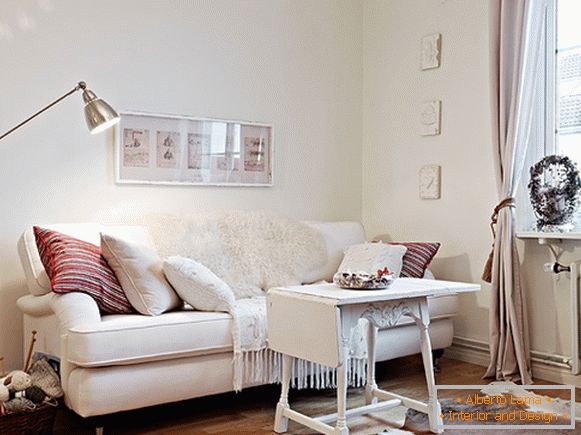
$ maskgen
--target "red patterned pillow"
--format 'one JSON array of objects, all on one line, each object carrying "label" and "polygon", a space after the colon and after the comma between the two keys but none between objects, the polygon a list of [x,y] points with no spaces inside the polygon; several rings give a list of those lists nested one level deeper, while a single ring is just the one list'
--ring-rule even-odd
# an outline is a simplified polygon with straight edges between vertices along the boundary
[{"label": "red patterned pillow", "polygon": [[100,248],[95,245],[58,232],[34,226],[33,228],[40,257],[51,283],[53,292],[60,294],[72,292],[83,292],[94,298],[102,313],[121,314],[134,312],[115,275],[112,270],[101,255]]},{"label": "red patterned pillow", "polygon": [[400,277],[422,278],[430,263],[438,251],[441,243],[435,242],[387,242],[392,245],[400,245],[405,246],[407,250],[403,258],[403,264]]}]

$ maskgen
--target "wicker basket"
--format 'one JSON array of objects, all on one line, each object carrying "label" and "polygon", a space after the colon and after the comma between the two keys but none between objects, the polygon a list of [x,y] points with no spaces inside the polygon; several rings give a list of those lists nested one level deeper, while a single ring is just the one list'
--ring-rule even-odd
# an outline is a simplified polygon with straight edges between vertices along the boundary
[{"label": "wicker basket", "polygon": [[57,408],[58,407],[46,404],[38,405],[35,410],[26,411],[0,416],[0,435],[53,435],[53,425]]}]

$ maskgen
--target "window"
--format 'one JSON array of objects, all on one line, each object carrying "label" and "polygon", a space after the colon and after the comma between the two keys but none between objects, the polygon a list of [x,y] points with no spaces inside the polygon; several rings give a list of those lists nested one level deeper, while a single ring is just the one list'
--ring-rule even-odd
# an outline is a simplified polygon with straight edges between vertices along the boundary
[{"label": "window", "polygon": [[556,92],[557,115],[556,120],[556,153],[567,155],[576,162],[581,169],[581,29],[578,21],[581,16],[581,2],[577,0],[557,0],[557,22],[556,77],[557,81]]},{"label": "window", "polygon": [[[581,10],[581,0],[548,0],[546,8],[543,44],[545,68],[539,68],[539,88],[544,91],[539,93],[539,110],[533,115],[536,119],[535,128],[532,134],[517,197],[517,216],[519,230],[527,231],[534,228],[536,220],[529,201],[527,185],[529,180],[528,168],[545,155],[555,154],[566,155],[576,162],[581,171],[581,28],[580,24]],[[577,219],[578,227],[581,222],[581,217]]]}]

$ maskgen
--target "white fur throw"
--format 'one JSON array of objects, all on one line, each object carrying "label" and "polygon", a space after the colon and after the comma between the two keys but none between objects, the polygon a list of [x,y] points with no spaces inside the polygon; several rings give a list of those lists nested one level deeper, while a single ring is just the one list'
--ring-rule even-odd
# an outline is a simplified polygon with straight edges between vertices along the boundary
[{"label": "white fur throw", "polygon": [[229,285],[238,299],[261,295],[264,291],[276,286],[301,284],[306,274],[326,261],[326,250],[324,241],[320,233],[307,225],[271,211],[230,211],[226,212],[206,213],[191,216],[177,217],[164,215],[149,217],[146,222],[161,258],[175,255],[179,255],[193,259],[203,264]]}]

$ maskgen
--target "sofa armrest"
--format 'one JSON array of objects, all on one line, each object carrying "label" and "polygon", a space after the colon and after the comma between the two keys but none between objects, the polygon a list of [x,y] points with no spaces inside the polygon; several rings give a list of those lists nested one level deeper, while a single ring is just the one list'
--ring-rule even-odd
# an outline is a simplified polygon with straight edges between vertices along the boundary
[{"label": "sofa armrest", "polygon": [[23,313],[33,317],[42,317],[53,314],[52,308],[51,308],[50,304],[53,294],[46,294],[41,296],[27,295],[20,297],[17,301],[17,305]]},{"label": "sofa armrest", "polygon": [[58,318],[63,330],[68,330],[72,328],[93,325],[101,322],[101,316],[97,304],[93,298],[86,294],[78,292],[73,292],[60,295],[54,294],[50,301],[50,305],[53,311]]}]

